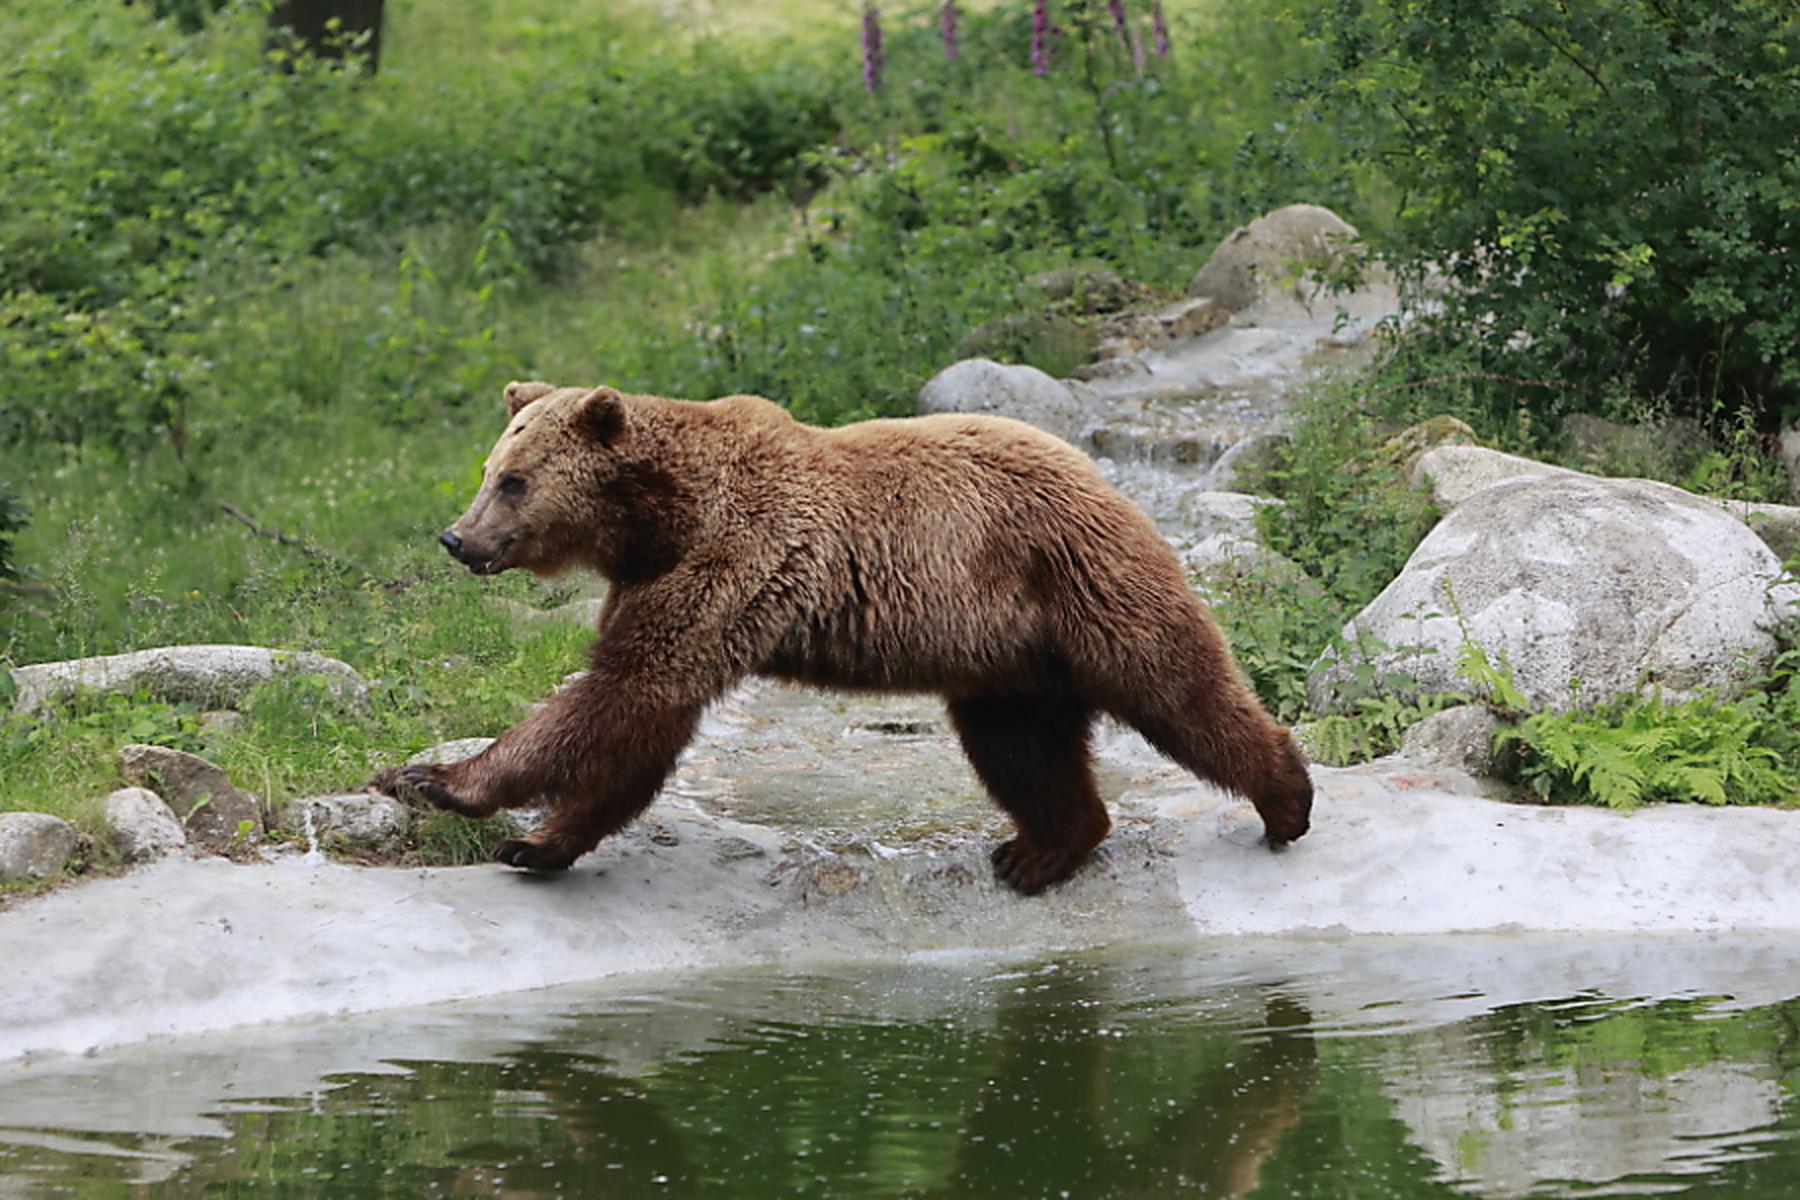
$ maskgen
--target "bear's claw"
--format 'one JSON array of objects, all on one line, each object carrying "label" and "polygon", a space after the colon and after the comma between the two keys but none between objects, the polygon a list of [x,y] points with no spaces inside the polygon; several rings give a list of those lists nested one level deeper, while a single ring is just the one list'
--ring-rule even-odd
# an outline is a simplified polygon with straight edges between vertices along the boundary
[{"label": "bear's claw", "polygon": [[462,812],[468,806],[435,776],[439,768],[431,765],[413,765],[383,770],[372,778],[367,786],[370,790],[388,795],[410,805],[424,804],[454,812]]},{"label": "bear's claw", "polygon": [[1072,858],[1067,852],[1037,848],[1025,843],[1018,837],[1002,842],[991,855],[998,879],[1023,895],[1035,895],[1047,887],[1068,877],[1080,864],[1085,855]]},{"label": "bear's claw", "polygon": [[557,872],[567,869],[574,857],[565,850],[555,845],[546,845],[527,839],[509,839],[498,844],[493,851],[493,858],[503,864],[537,872]]}]

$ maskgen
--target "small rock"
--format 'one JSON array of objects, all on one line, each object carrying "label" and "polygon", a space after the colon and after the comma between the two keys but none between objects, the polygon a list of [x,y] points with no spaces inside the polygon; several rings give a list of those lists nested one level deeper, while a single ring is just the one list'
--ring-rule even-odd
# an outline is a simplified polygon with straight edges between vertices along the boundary
[{"label": "small rock", "polygon": [[228,709],[201,712],[196,718],[201,734],[211,740],[222,740],[236,734],[242,727],[245,719],[242,713]]},{"label": "small rock", "polygon": [[1212,466],[1205,480],[1208,490],[1224,492],[1245,492],[1266,486],[1271,480],[1273,471],[1281,464],[1283,451],[1292,441],[1290,434],[1277,432],[1265,432],[1246,436],[1233,443]]},{"label": "small rock", "polygon": [[321,849],[394,858],[405,848],[413,814],[403,803],[390,797],[365,793],[353,793],[311,797],[292,801],[283,812],[283,827],[294,833],[305,834],[310,818],[311,834]]},{"label": "small rock", "polygon": [[1495,738],[1500,721],[1485,705],[1464,704],[1442,710],[1414,724],[1402,734],[1401,753],[1418,761],[1457,768],[1471,775],[1490,776],[1496,772]]},{"label": "small rock", "polygon": [[1438,415],[1416,424],[1386,440],[1375,452],[1378,463],[1393,467],[1405,478],[1414,478],[1414,469],[1422,455],[1438,447],[1448,445],[1479,446],[1479,438],[1466,422],[1450,415]]},{"label": "small rock", "polygon": [[921,391],[916,409],[922,414],[945,413],[983,414],[1016,418],[1070,441],[1081,433],[1084,417],[1076,396],[1067,385],[1034,368],[1026,366],[1007,366],[979,357],[955,363],[934,376]]},{"label": "small rock", "polygon": [[1055,269],[1032,276],[1027,281],[1027,288],[1049,303],[1068,306],[1087,314],[1112,313],[1138,302],[1151,293],[1149,289],[1130,283],[1109,268],[1072,266]]},{"label": "small rock", "polygon": [[165,801],[154,792],[141,787],[128,787],[113,791],[103,800],[103,817],[110,830],[109,843],[126,862],[147,861],[181,849],[187,839],[180,822]]},{"label": "small rock", "polygon": [[1167,342],[1186,340],[1200,337],[1228,323],[1232,314],[1229,309],[1206,296],[1198,296],[1178,301],[1165,307],[1155,315]]},{"label": "small rock", "polygon": [[1253,541],[1258,540],[1257,515],[1261,509],[1283,507],[1283,502],[1276,499],[1242,493],[1194,489],[1184,492],[1178,501],[1178,509],[1187,526],[1198,539],[1225,535]]},{"label": "small rock", "polygon": [[[47,814],[31,812],[0,813],[0,883],[7,883],[43,879],[57,872],[74,853],[77,843],[75,831],[67,822]],[[26,969],[25,964],[13,963],[11,969]]]},{"label": "small rock", "polygon": [[767,857],[768,852],[765,848],[742,837],[727,834],[715,844],[712,854],[714,862],[725,864],[755,858]]},{"label": "small rock", "polygon": [[236,707],[253,688],[280,675],[319,676],[339,701],[361,709],[368,705],[368,688],[356,671],[343,662],[315,654],[236,645],[191,645],[158,648],[123,654],[29,665],[11,670],[16,689],[15,709],[29,713],[83,689],[128,693],[143,691],[162,701]]},{"label": "small rock", "polygon": [[423,765],[427,764],[448,765],[463,761],[481,753],[497,739],[489,737],[472,737],[446,741],[419,751],[406,760],[406,765]]},{"label": "small rock", "polygon": [[959,359],[988,359],[1012,361],[1081,362],[1093,355],[1100,336],[1094,329],[1058,313],[1024,313],[1001,316],[982,323],[960,340],[954,350]]},{"label": "small rock", "polygon": [[150,789],[162,798],[183,824],[188,840],[215,849],[227,849],[263,831],[260,808],[256,800],[235,788],[224,771],[198,755],[156,745],[137,744],[124,747],[119,753],[119,772],[129,783]]}]

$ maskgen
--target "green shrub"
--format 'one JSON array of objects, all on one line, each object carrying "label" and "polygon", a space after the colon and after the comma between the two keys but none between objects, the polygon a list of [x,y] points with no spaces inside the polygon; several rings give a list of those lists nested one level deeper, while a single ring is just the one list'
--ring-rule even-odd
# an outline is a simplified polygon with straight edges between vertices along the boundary
[{"label": "green shrub", "polygon": [[1359,0],[1320,8],[1312,28],[1331,60],[1314,87],[1320,115],[1383,170],[1404,200],[1379,250],[1414,271],[1441,270],[1452,280],[1442,332],[1489,371],[1572,383],[1589,409],[1620,381],[1640,395],[1671,398],[1684,412],[1751,404],[1763,424],[1800,403],[1800,308],[1792,303],[1800,227],[1793,217],[1800,172],[1791,132],[1800,125],[1800,9],[1758,0],[1639,0],[1595,5],[1509,0],[1474,7],[1435,0]]}]

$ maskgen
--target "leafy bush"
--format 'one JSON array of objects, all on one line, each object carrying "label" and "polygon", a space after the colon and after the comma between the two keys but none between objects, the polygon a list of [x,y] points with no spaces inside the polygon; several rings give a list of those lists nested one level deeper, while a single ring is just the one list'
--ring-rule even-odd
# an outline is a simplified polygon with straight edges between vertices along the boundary
[{"label": "leafy bush", "polygon": [[1599,5],[1509,0],[1473,7],[1436,0],[1359,0],[1320,8],[1312,28],[1331,60],[1314,87],[1320,113],[1384,170],[1403,199],[1382,251],[1415,271],[1441,270],[1452,279],[1444,337],[1473,351],[1485,370],[1572,381],[1591,408],[1614,381],[1704,415],[1748,402],[1764,422],[1800,403],[1800,308],[1792,303],[1800,238],[1793,197],[1800,192],[1800,161],[1791,134],[1800,124],[1800,9],[1758,0],[1637,0]]}]

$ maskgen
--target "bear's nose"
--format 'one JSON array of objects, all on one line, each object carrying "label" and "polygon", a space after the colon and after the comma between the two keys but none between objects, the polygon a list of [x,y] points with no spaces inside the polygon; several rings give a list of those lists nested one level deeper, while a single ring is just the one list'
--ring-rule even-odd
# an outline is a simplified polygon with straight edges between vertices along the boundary
[{"label": "bear's nose", "polygon": [[440,536],[439,540],[446,550],[454,556],[460,557],[463,545],[463,541],[461,537],[451,530],[445,530]]}]

